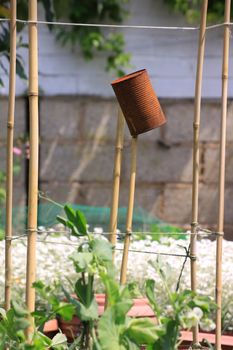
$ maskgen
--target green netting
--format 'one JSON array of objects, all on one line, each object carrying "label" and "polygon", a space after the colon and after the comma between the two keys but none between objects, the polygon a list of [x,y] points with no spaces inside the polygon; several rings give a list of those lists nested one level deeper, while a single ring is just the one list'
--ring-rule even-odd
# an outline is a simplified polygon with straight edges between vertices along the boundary
[{"label": "green netting", "polygon": [[[157,233],[162,232],[166,233],[169,232],[178,233],[182,231],[178,228],[170,225],[156,218],[152,215],[148,213],[142,208],[137,207],[134,209],[133,220],[133,231],[140,232],[151,232]],[[106,233],[109,230],[110,208],[106,207],[97,207],[82,205],[76,205],[72,204],[73,209],[78,209],[82,211],[86,217],[91,232],[95,227],[101,227]],[[57,215],[64,215],[63,207],[55,203],[49,202],[48,204],[40,203],[38,209],[38,227],[43,226],[41,227],[50,228],[57,224],[57,220],[56,219]],[[22,234],[25,230],[27,226],[27,207],[15,207],[13,210],[13,226],[15,234]],[[118,229],[122,232],[124,232],[127,212],[127,208],[121,206],[118,213]],[[5,211],[1,210],[0,227],[5,227]]]}]

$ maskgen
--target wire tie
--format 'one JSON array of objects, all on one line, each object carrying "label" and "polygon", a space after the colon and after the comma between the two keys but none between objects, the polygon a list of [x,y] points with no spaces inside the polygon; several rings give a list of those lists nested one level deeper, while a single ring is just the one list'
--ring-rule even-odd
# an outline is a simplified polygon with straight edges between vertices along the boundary
[{"label": "wire tie", "polygon": [[[38,228],[29,228],[25,230],[27,231],[25,232],[38,232]],[[40,232],[41,232],[41,231],[40,230]]]},{"label": "wire tie", "polygon": [[213,234],[217,235],[215,236],[223,237],[224,236],[224,232],[213,232]]},{"label": "wire tie", "polygon": [[193,222],[191,223],[191,227],[193,230],[197,230],[199,225],[198,222]]},{"label": "wire tie", "polygon": [[14,127],[14,126],[13,122],[7,122],[7,128],[9,129],[13,129]]},{"label": "wire tie", "polygon": [[29,91],[28,94],[29,98],[31,96],[38,96],[38,91]]},{"label": "wire tie", "polygon": [[197,260],[197,256],[195,255],[193,255],[189,254],[188,257],[189,257],[191,261],[196,261]]},{"label": "wire tie", "polygon": [[126,230],[126,231],[125,235],[130,237],[131,235],[132,237],[132,231],[130,230]]}]

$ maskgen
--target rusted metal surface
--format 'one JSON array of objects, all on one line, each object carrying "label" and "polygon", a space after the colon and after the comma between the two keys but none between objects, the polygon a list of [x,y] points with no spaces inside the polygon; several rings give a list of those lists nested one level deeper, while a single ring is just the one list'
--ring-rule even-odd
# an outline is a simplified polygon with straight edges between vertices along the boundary
[{"label": "rusted metal surface", "polygon": [[112,86],[127,123],[132,136],[136,136],[158,127],[159,127],[166,123],[166,119],[163,112],[157,97],[154,91],[147,72],[146,68],[124,76],[112,82]]}]

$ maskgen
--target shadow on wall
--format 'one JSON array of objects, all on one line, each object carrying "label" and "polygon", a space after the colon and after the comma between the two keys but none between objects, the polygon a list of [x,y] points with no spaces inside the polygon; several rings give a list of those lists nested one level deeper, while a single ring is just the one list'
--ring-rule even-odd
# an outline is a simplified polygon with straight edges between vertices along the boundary
[{"label": "shadow on wall", "polygon": [[[50,196],[62,202],[67,201],[74,203],[101,206],[109,206],[111,201],[111,186],[114,156],[114,145],[117,117],[117,106],[115,101],[88,97],[77,98],[46,98],[41,101],[41,141],[42,162],[41,173],[42,189],[46,190]],[[136,185],[135,203],[154,215],[166,221],[179,225],[189,225],[191,218],[192,162],[192,142],[193,100],[161,100],[168,121],[167,125],[159,129],[153,130],[139,137],[137,178]],[[200,222],[205,225],[213,227],[216,223],[218,203],[217,196],[218,166],[220,115],[220,103],[215,101],[204,101],[202,111],[200,142],[201,140],[200,195]],[[225,219],[227,229],[233,225],[232,212],[232,201],[231,178],[233,161],[231,156],[232,142],[232,124],[233,105],[229,102],[228,135],[228,147],[226,173],[226,212]],[[120,206],[127,206],[130,163],[130,136],[127,129],[125,135],[125,143],[123,156]]]},{"label": "shadow on wall", "polygon": [[[41,164],[40,175],[41,190],[56,201],[96,206],[109,206],[111,201],[111,189],[114,155],[114,146],[117,117],[117,105],[115,100],[81,96],[77,97],[65,97],[41,98],[40,124],[41,122],[40,139]],[[136,183],[135,204],[161,219],[172,224],[189,226],[191,218],[192,166],[192,142],[193,100],[161,100],[162,106],[168,120],[166,126],[139,136],[137,178]],[[218,204],[217,191],[220,114],[220,103],[215,101],[204,101],[202,109],[200,141],[200,155],[201,159],[200,176],[200,223],[212,227],[216,224]],[[233,226],[233,191],[232,187],[233,159],[231,155],[233,150],[233,115],[233,104],[229,102],[226,169],[226,208],[225,215],[226,231],[230,231]],[[126,129],[122,169],[120,201],[120,206],[127,206],[129,180],[130,160],[130,135]],[[17,100],[16,129],[16,135],[22,131],[23,110],[25,106],[21,100]],[[20,183],[15,194],[15,204],[22,203],[23,193]],[[1,138],[2,147],[6,144],[4,134]],[[3,153],[1,159],[1,167],[5,166]],[[6,99],[2,101],[2,106],[7,103]]]}]

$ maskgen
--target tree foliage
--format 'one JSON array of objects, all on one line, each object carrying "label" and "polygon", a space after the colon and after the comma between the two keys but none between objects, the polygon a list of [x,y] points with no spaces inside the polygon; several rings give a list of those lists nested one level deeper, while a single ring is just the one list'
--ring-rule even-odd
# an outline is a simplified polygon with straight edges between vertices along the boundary
[{"label": "tree foliage", "polygon": [[[121,32],[97,27],[61,26],[54,26],[50,25],[49,27],[60,44],[74,50],[79,46],[86,60],[91,60],[101,52],[105,54],[106,60],[106,70],[111,71],[118,76],[124,74],[124,69],[130,65],[130,54],[125,52],[125,41],[124,36]],[[67,21],[77,23],[111,23],[121,23],[128,13],[125,8],[126,3],[131,0],[38,0],[44,7],[46,20],[51,21]],[[173,11],[182,13],[190,21],[195,22],[199,20],[202,0],[163,0]],[[6,61],[9,60],[9,23],[0,22],[0,69],[7,74]],[[217,22],[222,20],[224,13],[224,0],[209,0],[208,19],[211,22]],[[17,10],[18,18],[23,19],[28,19],[28,0],[17,0]],[[0,17],[9,18],[10,14],[9,7],[9,0],[0,0]],[[17,74],[22,78],[26,78],[23,66],[22,58],[19,54],[17,57]],[[22,41],[20,34],[25,25],[18,23],[17,28],[19,34],[18,47],[24,47],[26,46]],[[3,83],[0,77],[0,85]]]},{"label": "tree foliage", "polygon": [[[113,30],[104,30],[98,27],[90,27],[68,26],[70,27],[47,25],[61,45],[70,47],[73,50],[79,46],[86,60],[91,60],[100,52],[105,53],[107,61],[106,66],[106,71],[112,71],[115,75],[119,76],[123,74],[125,68],[130,64],[130,54],[124,51],[125,43],[123,34]],[[77,23],[121,23],[127,14],[124,5],[128,0],[71,0],[39,0],[43,5],[45,12],[45,17],[47,21],[65,21]],[[0,65],[3,71],[7,74],[7,71],[5,59],[9,60],[9,23],[0,22]],[[28,19],[28,1],[24,0],[18,0],[17,5],[17,17],[21,19]],[[0,0],[0,17],[5,18],[10,18],[9,0]],[[18,54],[17,61],[17,74],[22,78],[26,78],[23,68],[23,63],[21,58]],[[18,33],[20,33],[25,26],[19,22],[17,26]],[[25,46],[19,36],[18,47]]]},{"label": "tree foliage", "polygon": [[[200,18],[200,11],[202,4],[203,0],[164,0],[172,9],[185,15],[189,22],[195,22],[199,20]],[[225,1],[223,0],[209,0],[208,3],[208,21],[211,22],[218,22],[222,20],[223,19],[224,13]],[[233,10],[232,13],[233,15]]]}]

